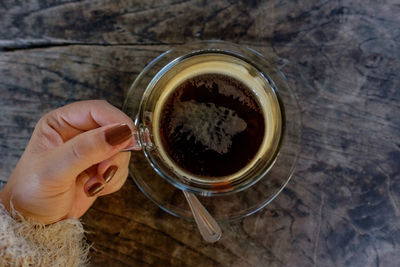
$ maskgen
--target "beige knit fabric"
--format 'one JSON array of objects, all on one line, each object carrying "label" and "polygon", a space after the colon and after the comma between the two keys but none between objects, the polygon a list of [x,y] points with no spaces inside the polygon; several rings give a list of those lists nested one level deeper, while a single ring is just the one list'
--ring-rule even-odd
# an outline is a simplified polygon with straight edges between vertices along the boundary
[{"label": "beige knit fabric", "polygon": [[75,219],[67,219],[48,226],[30,221],[26,221],[16,214],[13,219],[9,214],[1,203],[0,205],[0,266],[83,266],[87,265],[87,256],[89,248],[84,238],[84,231],[81,223]]}]

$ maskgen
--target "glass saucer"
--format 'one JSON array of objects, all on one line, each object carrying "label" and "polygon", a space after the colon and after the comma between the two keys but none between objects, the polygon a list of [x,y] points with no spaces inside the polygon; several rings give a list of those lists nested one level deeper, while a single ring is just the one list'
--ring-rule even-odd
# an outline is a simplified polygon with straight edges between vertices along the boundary
[{"label": "glass saucer", "polygon": [[[123,109],[128,116],[135,119],[138,112],[139,105],[147,85],[160,70],[170,62],[191,53],[201,51],[226,52],[238,55],[252,63],[265,75],[278,96],[282,106],[285,122],[282,141],[274,164],[268,172],[255,184],[241,191],[225,195],[211,196],[197,196],[202,203],[214,218],[219,221],[225,221],[236,220],[254,213],[266,206],[280,193],[289,181],[294,171],[300,150],[301,124],[300,112],[297,101],[283,74],[270,62],[274,62],[273,57],[264,56],[247,47],[220,41],[203,41],[176,47],[162,54],[151,62],[139,75],[129,90]],[[192,213],[181,190],[174,186],[156,172],[143,152],[132,152],[129,168],[131,176],[139,188],[145,195],[166,212],[185,219],[193,220]]]}]

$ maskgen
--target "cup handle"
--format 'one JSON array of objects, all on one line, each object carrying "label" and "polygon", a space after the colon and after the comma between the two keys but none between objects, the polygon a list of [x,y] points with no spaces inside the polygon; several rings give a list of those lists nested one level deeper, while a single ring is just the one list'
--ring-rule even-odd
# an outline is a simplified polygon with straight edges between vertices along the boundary
[{"label": "cup handle", "polygon": [[148,127],[144,126],[145,127],[139,127],[138,130],[134,130],[132,134],[137,141],[137,144],[131,147],[125,149],[121,151],[125,152],[135,150],[139,150],[144,148],[148,150],[154,148],[154,144],[152,140],[152,137],[150,129]]},{"label": "cup handle", "polygon": [[139,132],[139,130],[133,130],[132,133],[132,137],[133,135],[136,141],[137,141],[136,145],[123,149],[122,152],[126,152],[134,150],[141,150],[142,148],[142,143],[140,139]]}]

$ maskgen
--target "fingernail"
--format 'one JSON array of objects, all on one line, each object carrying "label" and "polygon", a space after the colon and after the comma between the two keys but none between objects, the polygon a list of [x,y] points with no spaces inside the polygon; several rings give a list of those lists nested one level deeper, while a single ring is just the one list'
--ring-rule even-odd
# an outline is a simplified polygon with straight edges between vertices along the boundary
[{"label": "fingernail", "polygon": [[113,165],[114,166],[110,166],[105,172],[103,176],[104,179],[107,184],[113,177],[118,169],[118,167]]},{"label": "fingernail", "polygon": [[132,131],[131,142],[130,144],[134,144],[124,149],[124,151],[139,150],[141,149],[141,146],[139,140],[139,133],[137,130],[133,130],[135,131]]},{"label": "fingernail", "polygon": [[104,189],[104,185],[101,183],[95,183],[95,184],[91,186],[88,190],[88,192],[89,196],[93,196],[95,195],[99,192]]},{"label": "fingernail", "polygon": [[106,130],[105,135],[106,140],[110,145],[114,146],[120,144],[125,141],[129,139],[132,135],[132,132],[128,125],[124,124],[122,124]]}]

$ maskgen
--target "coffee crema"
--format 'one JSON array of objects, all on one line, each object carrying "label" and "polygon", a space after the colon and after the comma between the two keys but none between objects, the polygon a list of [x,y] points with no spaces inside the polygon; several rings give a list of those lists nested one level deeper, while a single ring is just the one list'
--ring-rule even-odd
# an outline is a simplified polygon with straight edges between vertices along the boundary
[{"label": "coffee crema", "polygon": [[195,175],[212,178],[231,175],[245,167],[254,157],[259,149],[264,138],[265,124],[262,109],[254,93],[241,82],[229,76],[218,74],[203,74],[187,80],[178,86],[165,102],[161,112],[160,121],[160,134],[164,148],[170,158],[181,168]]}]

